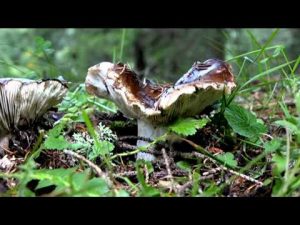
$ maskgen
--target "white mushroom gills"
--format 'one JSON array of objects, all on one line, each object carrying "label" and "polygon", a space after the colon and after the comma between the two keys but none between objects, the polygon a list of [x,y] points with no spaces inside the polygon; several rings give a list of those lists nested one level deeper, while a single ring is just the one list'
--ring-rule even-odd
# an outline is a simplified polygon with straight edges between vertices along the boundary
[{"label": "white mushroom gills", "polygon": [[67,88],[60,80],[50,80],[38,81],[26,79],[10,78],[1,78],[0,81],[0,156],[7,149],[11,132],[16,129],[21,125],[31,125],[44,114],[47,110],[60,102],[67,92]]}]

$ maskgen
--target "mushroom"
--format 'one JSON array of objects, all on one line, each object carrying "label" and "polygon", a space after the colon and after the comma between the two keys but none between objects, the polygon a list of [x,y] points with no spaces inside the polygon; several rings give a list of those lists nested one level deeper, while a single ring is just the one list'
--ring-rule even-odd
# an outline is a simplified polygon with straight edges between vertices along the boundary
[{"label": "mushroom", "polygon": [[67,91],[67,87],[65,83],[59,80],[51,79],[38,81],[18,78],[0,78],[0,155],[3,155],[5,149],[8,149],[9,141],[12,132],[22,126],[27,125],[31,125],[41,117],[47,110],[60,102],[63,98]]},{"label": "mushroom", "polygon": [[[89,68],[85,82],[87,92],[102,98],[105,98],[114,102],[125,116],[137,119],[138,123],[138,136],[140,136],[153,139],[165,133],[166,129],[166,125],[180,117],[188,117],[197,115],[207,107],[222,97],[224,93],[230,93],[235,86],[234,77],[231,71],[231,66],[223,61],[216,59],[210,59],[204,62],[195,62],[190,70],[179,79],[174,85],[166,84],[163,85],[155,84],[147,80],[143,81],[139,79],[138,75],[125,64],[119,63],[115,64],[108,62],[103,62]],[[137,145],[141,146],[147,143],[144,141],[138,141]]]}]

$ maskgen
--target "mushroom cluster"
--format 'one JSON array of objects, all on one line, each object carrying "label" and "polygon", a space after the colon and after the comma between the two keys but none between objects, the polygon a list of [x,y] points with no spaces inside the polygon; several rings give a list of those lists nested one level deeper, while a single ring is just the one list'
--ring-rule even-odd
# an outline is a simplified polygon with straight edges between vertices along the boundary
[{"label": "mushroom cluster", "polygon": [[[140,80],[138,75],[125,64],[119,63],[115,64],[108,62],[103,62],[89,68],[87,74],[85,83],[87,92],[95,95],[99,97],[108,99],[114,102],[125,116],[137,119],[138,123],[138,135],[152,139],[161,135],[166,131],[165,126],[179,117],[188,117],[197,115],[207,107],[222,97],[224,93],[230,93],[235,86],[234,77],[232,73],[230,65],[218,59],[210,59],[204,62],[195,62],[188,72],[183,75],[174,85],[166,84],[162,85],[153,83],[147,80]],[[145,141],[138,141],[138,146],[144,145]]]},{"label": "mushroom cluster", "polygon": [[0,81],[0,155],[3,155],[4,150],[8,148],[9,139],[12,131],[18,129],[18,127],[26,125],[31,125],[44,114],[47,110],[60,102],[63,98],[67,91],[67,87],[65,83],[59,80],[52,79],[39,81],[26,79],[12,78],[1,78]]}]

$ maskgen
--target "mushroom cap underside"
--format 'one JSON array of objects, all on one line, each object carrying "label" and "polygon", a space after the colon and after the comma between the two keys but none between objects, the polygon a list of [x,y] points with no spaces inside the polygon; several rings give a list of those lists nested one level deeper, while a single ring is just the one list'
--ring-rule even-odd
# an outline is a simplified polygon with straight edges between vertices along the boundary
[{"label": "mushroom cap underside", "polygon": [[149,108],[136,99],[133,99],[121,90],[117,90],[119,93],[118,97],[115,102],[123,113],[131,117],[138,119],[146,120],[155,125],[166,124],[179,117],[186,117],[198,115],[200,113],[208,106],[212,105],[216,101],[220,99],[225,94],[229,94],[236,84],[232,83],[222,84],[220,83],[199,83],[194,85],[188,84],[183,85],[179,88],[171,88],[164,92],[153,107]]},{"label": "mushroom cap underside", "polygon": [[0,78],[0,133],[8,133],[12,129],[16,128],[20,125],[31,124],[39,118],[50,108],[61,102],[67,91],[67,86],[63,82],[54,79],[42,80],[37,81],[33,80],[18,78]]},{"label": "mushroom cap underside", "polygon": [[217,100],[221,98],[224,93],[230,93],[235,86],[234,79],[230,66],[220,60],[211,59],[202,63],[198,62],[194,64],[192,68],[177,81],[174,86],[170,85],[160,85],[149,82],[142,82],[138,77],[136,73],[123,64],[115,64],[104,62],[90,68],[86,80],[86,88],[89,93],[114,101],[119,108],[125,115],[138,119],[147,120],[153,124],[164,124],[169,122],[178,117],[194,116],[198,114],[208,106],[212,104]]}]

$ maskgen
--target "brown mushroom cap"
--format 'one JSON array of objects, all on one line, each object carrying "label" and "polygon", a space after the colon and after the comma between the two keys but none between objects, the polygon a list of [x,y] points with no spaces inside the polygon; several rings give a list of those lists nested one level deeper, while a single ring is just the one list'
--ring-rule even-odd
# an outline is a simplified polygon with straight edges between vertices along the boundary
[{"label": "brown mushroom cap", "polygon": [[88,93],[114,101],[119,108],[125,115],[138,119],[145,120],[154,125],[159,125],[166,124],[179,117],[198,115],[204,109],[222,97],[223,93],[230,93],[232,89],[236,86],[234,82],[234,77],[231,71],[231,67],[223,61],[215,59],[211,59],[202,63],[198,62],[194,63],[193,67],[176,82],[174,86],[170,85],[163,85],[153,84],[149,82],[143,82],[138,78],[137,74],[125,65],[120,63],[116,64],[105,62],[101,63],[89,68],[86,80],[86,89]]},{"label": "brown mushroom cap", "polygon": [[67,91],[67,86],[59,80],[42,80],[38,81],[26,79],[10,78],[0,78],[0,134],[2,135],[8,133],[13,129],[16,128],[20,125],[31,124],[43,115],[47,110],[60,102],[63,98]]}]

